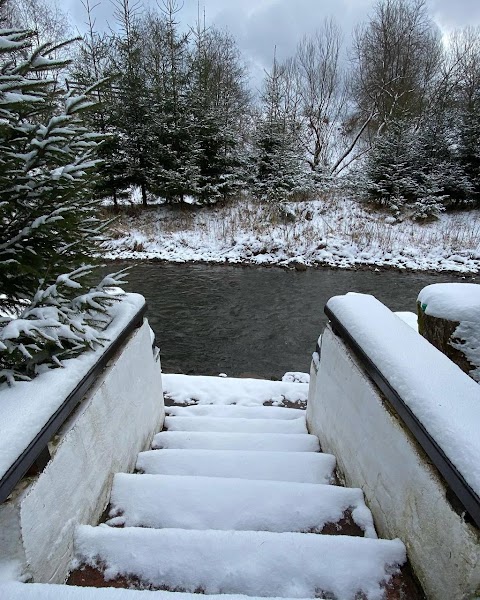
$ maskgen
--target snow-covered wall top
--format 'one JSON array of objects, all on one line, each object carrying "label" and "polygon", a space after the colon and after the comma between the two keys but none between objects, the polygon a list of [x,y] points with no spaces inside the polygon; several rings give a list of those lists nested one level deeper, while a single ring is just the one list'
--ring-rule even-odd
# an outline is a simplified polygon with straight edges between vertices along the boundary
[{"label": "snow-covered wall top", "polygon": [[426,314],[434,317],[438,317],[454,321],[475,321],[480,323],[480,285],[468,283],[444,283],[440,284],[434,284],[424,287],[417,298]]},{"label": "snow-covered wall top", "polygon": [[35,437],[78,384],[109,347],[115,339],[145,303],[145,299],[140,294],[128,294],[119,302],[114,304],[110,309],[113,319],[104,334],[110,339],[104,346],[93,351],[87,351],[76,358],[64,361],[64,367],[42,373],[32,381],[15,383],[11,388],[4,384],[0,388],[0,479]]},{"label": "snow-covered wall top", "polygon": [[373,362],[458,470],[476,494],[480,496],[480,387],[455,364],[393,313],[373,296],[360,294],[333,297],[327,305]]}]

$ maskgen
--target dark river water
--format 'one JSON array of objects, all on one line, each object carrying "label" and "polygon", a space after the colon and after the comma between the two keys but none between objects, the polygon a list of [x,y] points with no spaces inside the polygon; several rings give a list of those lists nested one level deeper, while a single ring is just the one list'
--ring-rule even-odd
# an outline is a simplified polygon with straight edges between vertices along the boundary
[{"label": "dark river water", "polygon": [[[128,275],[127,290],[142,293],[146,298],[149,306],[148,317],[161,351],[163,372],[215,375],[223,372],[230,376],[253,375],[269,378],[279,378],[287,371],[308,371],[316,341],[326,322],[323,309],[329,297],[351,291],[372,294],[394,311],[404,310],[415,311],[415,301],[420,290],[431,283],[462,280],[451,275],[433,275],[412,273],[311,269],[305,272],[288,271],[278,268],[264,268],[142,263],[134,266]],[[115,263],[109,272],[127,265]]]}]

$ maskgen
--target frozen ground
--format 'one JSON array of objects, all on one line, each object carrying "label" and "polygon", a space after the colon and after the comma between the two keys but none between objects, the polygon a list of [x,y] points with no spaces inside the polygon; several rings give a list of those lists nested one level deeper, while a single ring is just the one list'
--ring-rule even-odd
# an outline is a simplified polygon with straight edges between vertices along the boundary
[{"label": "frozen ground", "polygon": [[155,205],[144,211],[134,207],[122,214],[116,223],[110,240],[105,243],[106,257],[113,259],[156,259],[174,262],[199,261],[197,262],[291,266],[302,264],[313,266],[321,265],[345,268],[364,266],[419,270],[453,271],[461,273],[477,273],[480,269],[480,210],[445,214],[436,222],[420,224],[407,220],[400,222],[384,213],[371,212],[357,202],[344,198],[288,203],[286,208],[289,215],[281,218],[274,208],[243,198],[222,208],[173,210],[167,207]]}]

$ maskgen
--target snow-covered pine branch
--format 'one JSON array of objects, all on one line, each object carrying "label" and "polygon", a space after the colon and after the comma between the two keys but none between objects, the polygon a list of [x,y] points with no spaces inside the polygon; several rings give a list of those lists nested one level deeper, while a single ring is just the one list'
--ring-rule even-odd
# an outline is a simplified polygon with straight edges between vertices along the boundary
[{"label": "snow-covered pine branch", "polygon": [[0,383],[13,384],[15,380],[28,380],[45,370],[62,366],[62,361],[76,356],[87,349],[93,349],[104,344],[108,339],[103,331],[110,321],[107,309],[122,297],[122,293],[112,293],[111,288],[122,285],[125,270],[107,276],[97,285],[84,291],[80,279],[91,274],[93,267],[85,266],[70,273],[60,275],[53,284],[45,286],[42,282],[31,303],[21,311],[17,318],[0,318]]}]

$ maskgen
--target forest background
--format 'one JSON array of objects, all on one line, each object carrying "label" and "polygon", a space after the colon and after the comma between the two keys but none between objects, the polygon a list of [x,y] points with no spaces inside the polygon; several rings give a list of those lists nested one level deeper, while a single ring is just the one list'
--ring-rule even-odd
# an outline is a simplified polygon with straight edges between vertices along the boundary
[{"label": "forest background", "polygon": [[[85,89],[101,79],[105,83],[96,90],[98,104],[87,125],[108,137],[100,153],[104,162],[95,193],[117,204],[138,188],[144,206],[159,199],[166,204],[210,205],[235,200],[247,193],[259,201],[279,204],[287,200],[325,196],[341,187],[346,194],[390,213],[394,218],[430,219],[452,209],[479,207],[480,191],[480,36],[478,28],[468,27],[443,36],[429,14],[425,0],[379,0],[365,22],[357,27],[347,43],[336,21],[319,17],[318,32],[299,41],[295,55],[280,63],[272,47],[272,66],[265,74],[260,94],[250,88],[246,65],[231,34],[206,25],[200,6],[197,22],[189,26],[179,22],[180,3],[168,0],[149,10],[133,0],[115,0],[111,3],[113,30],[96,31],[95,3],[83,0],[87,33],[76,44],[73,62],[55,76],[70,89]],[[72,29],[65,14],[44,0],[21,0],[7,3],[6,23],[29,25],[41,40],[61,42]],[[72,56],[72,46],[63,51]]]}]

